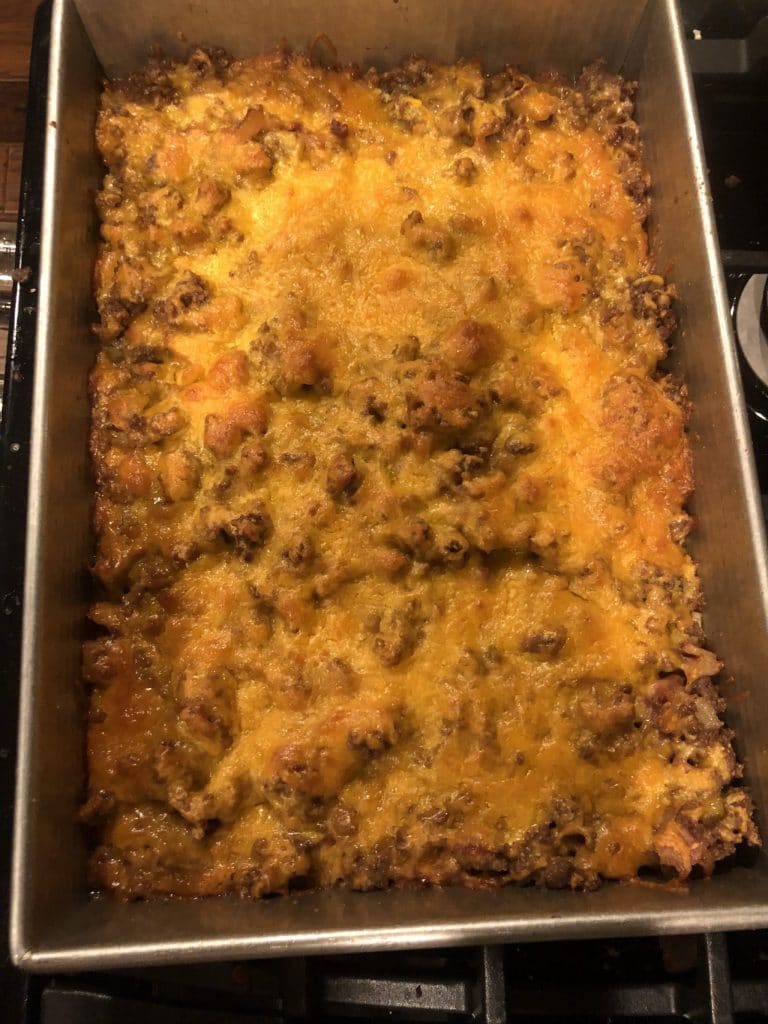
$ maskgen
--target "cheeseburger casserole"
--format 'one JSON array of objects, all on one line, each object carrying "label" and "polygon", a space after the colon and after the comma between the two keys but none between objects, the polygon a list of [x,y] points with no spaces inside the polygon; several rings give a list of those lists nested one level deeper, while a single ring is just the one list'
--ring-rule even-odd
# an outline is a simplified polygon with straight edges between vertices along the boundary
[{"label": "cheeseburger casserole", "polygon": [[278,53],[245,61],[197,49],[186,63],[153,62],[143,73],[106,85],[96,133],[107,172],[98,202],[103,240],[95,274],[99,351],[91,379],[97,587],[82,669],[89,692],[88,795],[80,814],[93,833],[92,883],[122,898],[233,893],[252,896],[342,884],[359,890],[409,884],[597,886],[601,879],[706,875],[743,840],[758,841],[715,685],[720,663],[704,644],[696,567],[685,550],[692,485],[685,388],[658,370],[674,325],[671,288],[653,268],[644,227],[650,201],[629,84],[593,64],[572,84],[555,75],[532,79],[513,67],[488,77],[476,63],[436,66],[415,58],[388,72],[321,68],[306,57]]}]

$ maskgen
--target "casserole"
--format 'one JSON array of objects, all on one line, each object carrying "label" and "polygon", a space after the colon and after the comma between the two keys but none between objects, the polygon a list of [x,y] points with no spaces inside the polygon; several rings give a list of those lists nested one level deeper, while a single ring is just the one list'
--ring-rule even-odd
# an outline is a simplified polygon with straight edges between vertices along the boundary
[{"label": "casserole", "polygon": [[[276,8],[254,26],[251,6],[231,4],[216,31],[197,14],[184,19],[171,7],[142,21],[142,5],[110,5],[108,23],[99,5],[79,4],[63,1],[54,6],[47,141],[43,255],[41,273],[25,604],[20,756],[11,946],[17,963],[40,969],[301,952],[533,938],[755,926],[765,920],[768,866],[760,853],[753,864],[738,863],[683,896],[639,887],[608,887],[587,896],[526,890],[492,894],[451,891],[307,895],[253,906],[219,902],[117,906],[87,899],[84,882],[85,848],[74,821],[82,780],[82,709],[73,685],[86,591],[80,570],[89,548],[85,378],[93,356],[87,330],[95,226],[90,199],[101,173],[91,144],[99,71],[92,40],[108,73],[137,67],[151,41],[173,48],[176,25],[184,25],[184,36],[250,53],[281,38],[302,46],[322,25],[323,12]],[[569,32],[557,3],[485,7],[480,17],[472,3],[440,5],[443,29],[434,34],[436,4],[373,4],[362,21],[351,3],[334,12],[334,41],[340,58],[391,64],[413,49],[443,60],[479,52],[489,70],[506,61],[556,67],[569,74],[598,54],[613,68],[640,80],[638,115],[654,186],[654,220],[650,227],[656,262],[678,285],[683,326],[672,360],[687,380],[695,411],[696,512],[702,523],[691,549],[699,561],[708,602],[704,629],[747,695],[729,714],[761,821],[765,809],[766,741],[760,734],[761,668],[767,661],[765,551],[736,368],[677,13],[673,2],[592,5],[587,16]],[[670,95],[679,106],[681,121],[666,116]],[[386,42],[366,53],[364,38]],[[289,30],[301,23],[300,38]]]},{"label": "casserole", "polygon": [[108,170],[97,200],[103,239],[95,272],[100,350],[91,377],[97,599],[88,616],[101,633],[84,644],[83,676],[88,688],[88,794],[80,815],[99,839],[91,861],[95,887],[118,896],[264,894],[343,884],[358,890],[424,882],[481,887],[534,880],[549,887],[596,888],[600,877],[625,880],[655,866],[682,879],[730,855],[741,834],[754,841],[746,792],[726,787],[737,768],[710,678],[720,664],[700,647],[700,586],[685,550],[691,478],[685,393],[657,368],[673,326],[670,291],[647,258],[648,177],[641,164],[630,86],[594,63],[572,86],[549,75],[534,81],[513,67],[487,76],[474,64],[434,65],[417,56],[383,73],[330,68],[282,52],[241,61],[197,48],[186,64],[164,63],[106,86],[95,136]]}]

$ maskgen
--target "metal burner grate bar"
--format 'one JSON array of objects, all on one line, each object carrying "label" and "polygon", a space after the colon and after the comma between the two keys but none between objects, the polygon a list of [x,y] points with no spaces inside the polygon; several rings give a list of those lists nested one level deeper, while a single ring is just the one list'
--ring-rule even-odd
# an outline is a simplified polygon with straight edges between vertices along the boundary
[{"label": "metal burner grate bar", "polygon": [[580,1019],[589,1016],[599,1019],[612,1018],[633,1019],[682,1017],[685,998],[680,987],[675,982],[643,985],[610,985],[602,989],[592,985],[581,987],[565,987],[558,985],[547,991],[539,989],[511,989],[508,994],[510,1020],[527,1019],[567,1020]]},{"label": "metal burner grate bar", "polygon": [[310,974],[309,995],[310,1003],[322,1016],[335,1019],[338,1014],[363,1020],[385,1008],[388,1016],[412,1020],[415,1013],[419,1020],[461,1021],[482,1021],[491,1024],[503,1024],[506,1019],[506,1002],[503,947],[488,946],[477,950],[451,951],[447,957],[439,951],[427,951],[416,955],[403,954],[393,957],[337,959],[333,961],[330,970],[315,960],[307,961]]},{"label": "metal burner grate bar", "polygon": [[484,1013],[482,1020],[487,1024],[503,1024],[507,1020],[506,999],[506,988],[504,966],[504,948],[500,946],[484,946],[482,952],[482,996],[481,1003]]},{"label": "metal burner grate bar", "polygon": [[702,942],[703,950],[700,958],[702,979],[704,987],[704,1005],[710,1007],[710,1019],[713,1024],[733,1024],[734,1020],[729,959],[726,935],[709,933],[703,936]]},{"label": "metal burner grate bar", "polygon": [[733,989],[733,1004],[734,1012],[739,1015],[746,1014],[764,1017],[768,1016],[768,992],[765,982],[753,981],[734,982]]},{"label": "metal burner grate bar", "polygon": [[482,947],[479,957],[469,949],[466,958],[470,967],[475,967],[468,977],[436,978],[427,973],[414,977],[391,976],[381,977],[339,975],[327,975],[321,979],[320,999],[324,1014],[342,1010],[348,1017],[355,1009],[362,1012],[381,1007],[393,1013],[409,1010],[416,1011],[422,1020],[459,1018],[491,1024],[503,1024],[507,1019],[503,947]]},{"label": "metal burner grate bar", "polygon": [[391,1010],[438,1010],[445,1014],[468,1015],[471,1011],[472,1001],[469,983],[460,981],[452,982],[423,980],[417,983],[400,979],[335,977],[324,978],[322,989],[322,1002],[331,1009],[342,1005],[346,1008],[357,1007],[385,1007]]},{"label": "metal burner grate bar", "polygon": [[108,995],[104,993],[66,989],[48,989],[42,994],[40,1024],[174,1024],[182,1022],[186,1024],[275,1024],[275,1019],[254,1011],[212,1010],[189,1007],[170,1006],[159,1002],[150,1002]]},{"label": "metal burner grate bar", "polygon": [[[666,968],[659,964],[644,983],[629,983],[624,976],[603,979],[587,966],[606,952],[599,943],[572,955],[584,958],[585,974],[576,966],[566,983],[551,985],[547,947],[534,947],[522,961],[515,947],[490,946],[457,950],[363,956],[298,959],[207,965],[194,970],[173,967],[94,974],[49,982],[42,997],[40,1024],[157,1024],[298,1024],[302,1022],[374,1021],[382,1018],[414,1024],[504,1024],[508,1021],[589,1021],[642,1022],[669,1020],[735,1024],[734,1011],[764,1019],[768,1014],[768,984],[751,978],[738,981],[732,993],[727,940],[724,935],[707,935],[678,944]],[[647,946],[637,945],[630,959],[642,973]],[[514,985],[507,986],[506,972],[515,972]],[[569,956],[558,965],[567,972]]]}]

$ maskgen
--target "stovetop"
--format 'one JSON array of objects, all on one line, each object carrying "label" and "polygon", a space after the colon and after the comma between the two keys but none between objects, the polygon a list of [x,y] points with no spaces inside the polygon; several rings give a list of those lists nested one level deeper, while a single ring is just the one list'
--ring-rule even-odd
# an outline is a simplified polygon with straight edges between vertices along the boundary
[{"label": "stovetop", "polygon": [[768,3],[757,0],[734,0],[730,3],[686,4],[689,27],[703,38],[690,40],[689,48],[705,145],[716,220],[734,324],[761,491],[768,493],[768,322],[760,323],[760,306],[768,279]]},{"label": "stovetop", "polygon": [[[277,1024],[304,1021],[502,1022],[507,1021],[709,1021],[722,1024],[768,1021],[768,933],[762,932],[482,947],[127,970],[71,976],[24,976],[0,956],[0,1024]],[[740,343],[740,358],[760,483],[768,511],[768,340],[760,334],[759,309],[768,272],[768,0],[681,0],[700,112],[724,268]],[[28,136],[24,159],[18,265],[36,267],[39,238],[39,203],[50,2],[38,10],[33,44]],[[28,404],[21,400],[30,380],[34,309],[18,304],[11,327],[2,442],[3,504],[13,512],[23,504],[24,468],[14,463],[14,439],[28,429]],[[7,877],[9,865],[17,666],[15,651],[7,651],[2,661],[5,683],[0,731],[0,812],[7,823],[0,838],[0,877]],[[0,536],[0,563],[20,569],[22,537],[6,529]],[[8,623],[18,612],[0,593],[0,613]],[[0,890],[0,929],[6,934],[7,892]],[[3,313],[3,244],[0,236],[0,320]]]}]

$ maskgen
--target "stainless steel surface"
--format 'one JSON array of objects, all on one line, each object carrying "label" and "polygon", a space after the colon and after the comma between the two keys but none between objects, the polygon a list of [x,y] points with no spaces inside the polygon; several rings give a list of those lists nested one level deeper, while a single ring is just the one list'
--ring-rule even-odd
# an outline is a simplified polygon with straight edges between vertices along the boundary
[{"label": "stainless steel surface", "polygon": [[577,74],[585,60],[600,55],[616,67],[621,64],[647,0],[591,0],[577,4],[569,0],[461,0],[335,0],[331,3],[310,3],[305,0],[217,0],[216,5],[192,4],[185,0],[165,0],[161,6],[151,0],[105,3],[101,0],[75,0],[98,58],[109,76],[128,73],[141,65],[152,45],[160,45],[166,54],[184,56],[191,41],[219,45],[238,56],[273,47],[283,39],[296,48],[305,48],[320,36],[329,35],[340,60],[389,66],[409,51],[437,59],[452,60],[459,56],[481,55],[487,67],[496,68],[511,61],[524,64],[527,69],[543,70],[555,67],[567,74]]},{"label": "stainless steel surface", "polygon": [[752,370],[764,385],[768,385],[768,340],[762,328],[761,311],[768,274],[755,274],[750,278],[738,300],[736,315],[736,327],[743,352]]},{"label": "stainless steel surface", "polygon": [[0,222],[0,304],[0,316],[3,310],[10,311],[10,298],[13,282],[11,274],[14,260],[16,244],[16,230],[13,224]]},{"label": "stainless steel surface", "polygon": [[[8,326],[10,315],[10,304],[13,281],[12,276],[16,244],[16,228],[15,224],[0,222],[0,393],[5,373]],[[2,401],[0,397],[0,413],[2,410]]]},{"label": "stainless steel surface", "polygon": [[[72,970],[113,965],[520,940],[751,928],[768,924],[768,856],[743,857],[709,881],[693,883],[685,894],[638,886],[607,885],[591,895],[512,888],[490,893],[460,890],[371,893],[329,892],[251,903],[222,900],[118,904],[86,897],[84,838],[73,821],[83,777],[81,711],[75,682],[86,594],[82,568],[89,556],[86,373],[94,354],[88,337],[90,277],[95,241],[92,195],[100,170],[91,142],[98,73],[97,62],[72,0],[56,0],[54,8],[39,324],[26,584],[18,797],[13,876],[11,947],[15,961],[25,968]],[[656,189],[652,240],[659,264],[678,283],[684,325],[673,358],[687,377],[695,408],[696,510],[702,523],[693,545],[708,596],[705,628],[747,697],[728,711],[762,822],[768,823],[768,589],[765,542],[734,348],[683,41],[674,0],[649,0],[638,25],[639,4],[599,0],[580,6],[577,19],[571,1],[554,2],[489,4],[408,0],[366,3],[366,32],[358,22],[363,5],[292,2],[259,6],[264,17],[236,20],[243,50],[263,50],[282,36],[300,45],[320,27],[331,29],[340,52],[365,59],[363,39],[387,40],[386,62],[396,60],[429,36],[435,57],[475,52],[481,39],[488,66],[512,59],[530,66],[532,53],[572,69],[603,52],[641,81],[639,115]],[[110,33],[99,31],[101,59],[117,66],[126,47],[124,29],[137,33],[140,50],[150,37],[171,38],[178,29],[214,44],[230,39],[224,8],[117,0],[109,5]],[[515,26],[524,10],[538,33],[554,27],[553,37],[522,34],[526,48],[500,25],[503,11]],[[98,17],[103,6],[80,0],[83,11]],[[585,9],[592,35],[579,27]],[[472,35],[454,34],[472,23]],[[446,9],[447,26],[436,16]]]}]

